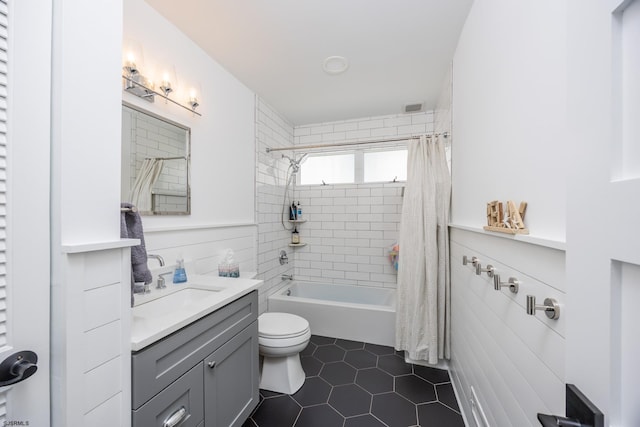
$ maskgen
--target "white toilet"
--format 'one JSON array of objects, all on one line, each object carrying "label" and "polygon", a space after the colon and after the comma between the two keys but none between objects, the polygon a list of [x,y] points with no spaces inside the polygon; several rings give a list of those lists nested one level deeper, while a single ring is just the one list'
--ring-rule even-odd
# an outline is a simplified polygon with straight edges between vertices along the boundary
[{"label": "white toilet", "polygon": [[260,315],[258,319],[259,337],[259,352],[261,356],[261,368],[260,389],[289,394],[295,393],[304,383],[305,375],[300,362],[299,353],[307,347],[311,335],[308,320],[296,315],[287,313],[271,312]]}]

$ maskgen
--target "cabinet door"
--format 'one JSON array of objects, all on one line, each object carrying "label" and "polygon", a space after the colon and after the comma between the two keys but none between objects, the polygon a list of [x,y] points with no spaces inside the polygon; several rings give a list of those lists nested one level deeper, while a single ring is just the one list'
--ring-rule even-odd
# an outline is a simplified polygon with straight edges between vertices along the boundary
[{"label": "cabinet door", "polygon": [[240,427],[258,403],[258,383],[259,379],[258,366],[258,324],[256,320],[253,323],[227,342],[204,360],[205,427]]}]

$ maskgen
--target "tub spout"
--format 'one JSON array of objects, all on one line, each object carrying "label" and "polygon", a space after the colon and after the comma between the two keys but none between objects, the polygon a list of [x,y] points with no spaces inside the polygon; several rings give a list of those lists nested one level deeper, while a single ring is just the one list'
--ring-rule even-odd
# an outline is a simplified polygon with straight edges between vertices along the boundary
[{"label": "tub spout", "polygon": [[281,277],[282,280],[288,280],[292,281],[293,279],[293,275],[283,274]]}]

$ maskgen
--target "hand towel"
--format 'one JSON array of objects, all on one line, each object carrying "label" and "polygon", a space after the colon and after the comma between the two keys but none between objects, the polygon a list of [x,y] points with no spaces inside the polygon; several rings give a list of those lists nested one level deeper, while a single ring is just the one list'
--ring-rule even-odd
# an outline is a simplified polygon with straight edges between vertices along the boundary
[{"label": "hand towel", "polygon": [[120,208],[128,208],[128,211],[121,212],[121,238],[131,238],[140,239],[140,245],[131,247],[131,254],[132,276],[131,282],[132,302],[133,306],[133,293],[141,292],[144,289],[136,289],[135,282],[142,282],[148,284],[152,282],[152,276],[147,266],[147,256],[141,217],[138,212],[131,210],[134,206],[130,203],[122,202]]}]

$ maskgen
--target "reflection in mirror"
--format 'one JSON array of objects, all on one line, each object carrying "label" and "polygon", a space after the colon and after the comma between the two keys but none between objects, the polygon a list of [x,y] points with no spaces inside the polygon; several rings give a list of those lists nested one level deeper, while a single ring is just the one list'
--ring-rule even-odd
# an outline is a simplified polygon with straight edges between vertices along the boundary
[{"label": "reflection in mirror", "polygon": [[140,109],[130,104],[124,103],[122,113],[122,161],[121,194],[122,200],[134,204],[142,215],[179,215],[190,214],[190,193],[189,178],[190,156],[190,129],[154,114]]}]

